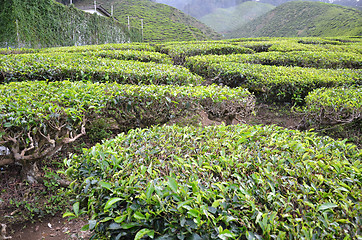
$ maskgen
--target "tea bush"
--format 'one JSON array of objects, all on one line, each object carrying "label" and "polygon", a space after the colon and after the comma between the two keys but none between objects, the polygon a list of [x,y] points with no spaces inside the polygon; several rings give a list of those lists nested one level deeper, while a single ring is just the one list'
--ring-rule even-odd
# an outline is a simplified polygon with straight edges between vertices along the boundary
[{"label": "tea bush", "polygon": [[81,80],[88,80],[98,82],[114,81],[119,83],[136,84],[175,84],[179,85],[198,84],[202,83],[202,78],[191,73],[185,68],[168,64],[157,64],[152,62],[146,63],[134,61],[126,61],[86,56],[79,54],[60,53],[56,54],[46,53],[48,54],[28,54],[0,56],[0,83],[4,82],[34,80],[44,80],[59,81],[69,79],[74,81]]},{"label": "tea bush", "polygon": [[100,51],[83,53],[86,55],[94,57],[100,57],[112,59],[123,60],[131,60],[143,62],[151,62],[167,64],[172,64],[172,60],[171,59],[168,55],[159,53],[157,52],[153,52],[134,50],[102,50]]},{"label": "tea bush", "polygon": [[66,53],[85,52],[91,52],[105,50],[129,50],[150,51],[155,51],[155,47],[154,47],[147,43],[123,43],[119,44],[111,43],[110,44],[90,45],[81,46],[61,47],[46,48],[39,50],[44,53],[62,52]]},{"label": "tea bush", "polygon": [[133,85],[122,85],[114,83],[105,84],[85,82],[72,82],[68,81],[58,82],[32,81],[34,82],[16,82],[0,85],[0,145],[10,149],[10,154],[0,158],[0,166],[15,163],[23,165],[24,174],[28,174],[31,168],[36,161],[53,155],[65,145],[75,141],[86,134],[86,126],[90,120],[101,117],[113,119],[122,132],[137,127],[147,127],[152,125],[165,123],[172,119],[203,110],[211,116],[220,118],[228,121],[238,117],[242,118],[251,114],[254,107],[254,98],[246,89],[237,89],[221,88],[216,86],[202,87],[184,87],[148,85],[141,86]]},{"label": "tea bush", "polygon": [[[189,58],[186,65],[191,71],[210,79],[215,83],[222,84],[232,87],[239,86],[245,87],[254,92],[264,100],[270,102],[285,102],[304,103],[304,98],[308,93],[317,88],[324,87],[362,85],[362,71],[358,69],[353,70],[347,69],[339,69],[337,70],[294,67],[272,66],[256,64],[218,61],[220,58],[213,56],[199,56]],[[229,59],[233,59],[232,55]],[[227,57],[222,59],[228,59]]]},{"label": "tea bush", "polygon": [[171,56],[176,64],[182,64],[185,62],[185,58],[190,56],[214,54],[215,55],[222,55],[248,53],[253,53],[254,51],[248,48],[243,47],[232,44],[220,43],[210,43],[206,42],[204,43],[173,43],[167,44],[161,48],[160,52],[165,53]]},{"label": "tea bush", "polygon": [[347,68],[358,69],[362,68],[362,55],[353,53],[333,52],[319,52],[299,51],[297,52],[293,51],[288,52],[265,52],[253,54],[238,54],[218,56],[198,57],[192,58],[189,62],[201,61],[212,62],[231,62],[246,63],[267,65],[282,66],[294,66],[314,68],[321,68],[332,69]]},{"label": "tea bush", "polygon": [[324,89],[324,88],[315,90],[309,94],[306,98],[306,105],[304,109],[305,114],[307,119],[311,125],[324,126],[329,126],[339,124],[355,122],[362,120],[362,88],[352,87],[348,88],[336,88]]},{"label": "tea bush", "polygon": [[96,239],[140,239],[147,236],[156,239],[291,239],[299,238],[308,239],[351,239],[361,237],[361,207],[360,200],[362,195],[361,172],[362,151],[357,149],[355,145],[347,144],[343,141],[335,141],[327,137],[320,137],[313,133],[290,130],[274,126],[233,125],[212,127],[153,127],[149,129],[136,129],[89,149],[85,149],[83,155],[75,155],[64,161],[68,168],[65,173],[72,179],[73,211],[65,213],[64,216],[74,217],[87,213],[90,217],[89,224],[83,228],[93,230]]}]

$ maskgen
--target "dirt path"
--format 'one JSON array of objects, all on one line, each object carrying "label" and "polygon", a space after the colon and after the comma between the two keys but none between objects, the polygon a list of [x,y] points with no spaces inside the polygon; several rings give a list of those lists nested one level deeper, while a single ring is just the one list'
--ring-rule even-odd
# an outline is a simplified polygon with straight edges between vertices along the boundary
[{"label": "dirt path", "polygon": [[79,231],[87,223],[83,220],[74,220],[68,221],[60,216],[56,216],[41,220],[42,222],[31,223],[20,225],[13,226],[12,229],[8,229],[9,233],[13,232],[11,240],[62,240],[89,239],[91,235],[90,232]]}]

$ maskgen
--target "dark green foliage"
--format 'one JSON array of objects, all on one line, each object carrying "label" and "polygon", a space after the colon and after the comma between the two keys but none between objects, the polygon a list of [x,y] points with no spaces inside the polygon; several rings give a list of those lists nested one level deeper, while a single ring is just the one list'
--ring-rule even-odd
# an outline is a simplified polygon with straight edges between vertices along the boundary
[{"label": "dark green foliage", "polygon": [[[117,60],[105,58],[88,56],[80,53],[59,53],[55,54],[51,53],[42,53],[38,54],[25,54],[0,56],[0,70],[2,73],[0,76],[0,83],[5,82],[33,80],[41,80],[60,81],[70,79],[73,81],[88,80],[95,82],[102,82],[113,81],[125,84],[176,84],[181,85],[194,84],[198,85],[202,82],[202,78],[191,73],[188,69],[178,66],[174,66],[170,64],[159,64],[152,62],[143,63],[145,62]],[[150,52],[145,52],[142,56],[149,56]],[[139,57],[142,53],[137,52]]]},{"label": "dark green foliage", "polygon": [[140,31],[134,32],[129,32],[125,26],[119,23],[114,20],[92,14],[88,14],[71,6],[67,7],[52,0],[27,0],[23,1],[17,0],[12,1],[6,1],[6,8],[0,8],[0,15],[5,17],[4,22],[0,29],[0,46],[4,47],[9,46],[21,47],[25,46],[30,47],[38,47],[57,46],[78,45],[95,44],[113,42],[125,42],[130,40],[135,41],[140,40]]},{"label": "dark green foliage", "polygon": [[74,156],[65,162],[69,169],[65,172],[74,182],[71,189],[75,194],[73,212],[64,213],[64,216],[76,216],[82,213],[88,213],[91,217],[86,227],[94,231],[97,237],[104,237],[108,239],[139,239],[145,235],[157,239],[293,239],[297,238],[312,239],[333,239],[354,238],[361,235],[360,202],[361,193],[361,162],[362,152],[352,145],[326,138],[322,138],[313,133],[303,133],[272,126],[258,126],[236,125],[227,127],[223,126],[202,128],[198,127],[157,127],[133,130],[105,143],[84,151],[84,155]]},{"label": "dark green foliage", "polygon": [[163,124],[177,117],[191,115],[198,111],[202,110],[211,115],[225,120],[248,116],[253,112],[255,102],[253,97],[247,90],[222,88],[216,86],[202,87],[190,87],[162,86],[152,85],[148,86],[126,85],[120,85],[116,83],[109,83],[105,84],[85,82],[73,82],[67,81],[55,82],[32,81],[34,82],[17,82],[0,85],[0,107],[1,111],[0,120],[0,146],[5,146],[12,151],[4,158],[0,158],[0,166],[13,163],[18,163],[24,166],[28,164],[53,155],[65,145],[73,142],[86,134],[88,121],[99,118],[112,119],[120,131],[125,131],[138,127],[144,128],[152,125]]},{"label": "dark green foliage", "polygon": [[299,1],[291,1],[277,7],[273,10],[249,22],[226,36],[230,38],[245,37],[284,37],[329,36],[362,36],[362,12],[356,9],[344,7],[333,4],[329,4],[317,2]]},{"label": "dark green foliage", "polygon": [[[215,83],[226,85],[231,87],[242,86],[247,88],[258,96],[263,100],[269,102],[285,102],[303,104],[304,98],[310,92],[317,88],[324,87],[360,85],[362,84],[362,70],[339,69],[337,70],[294,67],[272,66],[257,64],[221,61],[217,61],[217,59],[228,59],[223,57],[209,55],[189,59],[187,65],[192,71],[212,80]],[[230,59],[233,60],[233,55]]]}]

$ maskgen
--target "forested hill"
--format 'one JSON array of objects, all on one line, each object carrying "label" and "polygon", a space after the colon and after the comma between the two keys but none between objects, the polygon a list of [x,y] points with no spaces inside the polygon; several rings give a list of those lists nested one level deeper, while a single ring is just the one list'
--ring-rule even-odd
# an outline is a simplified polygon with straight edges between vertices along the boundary
[{"label": "forested hill", "polygon": [[310,2],[296,1],[294,2],[288,2],[277,7],[273,10],[249,22],[238,29],[228,34],[226,36],[232,38],[245,37],[286,37],[309,36],[362,36],[362,12],[353,8],[350,8],[337,5],[318,2]]},{"label": "forested hill", "polygon": [[214,12],[204,16],[200,20],[200,21],[211,27],[220,33],[224,34],[237,29],[241,26],[254,19],[266,13],[275,8],[275,6],[269,4],[252,1],[248,1],[233,7],[227,8],[217,8]]},{"label": "forested hill", "polygon": [[[128,20],[128,16],[130,16],[130,22],[131,26],[141,28],[141,19],[143,19],[144,27],[144,39],[146,42],[153,41],[177,41],[198,40],[215,39],[220,38],[220,35],[210,28],[196,19],[184,13],[177,9],[167,5],[148,0],[103,0],[96,3],[101,3],[103,7],[110,11],[112,4],[114,9],[114,16],[122,23],[127,24]],[[74,2],[75,6],[82,6],[91,5],[95,2],[92,0],[79,0]]]},{"label": "forested hill", "polygon": [[[219,8],[228,8],[236,6],[249,0],[152,0],[160,3],[164,3],[177,8],[186,13],[199,19],[204,16],[208,14],[212,13]],[[344,6],[353,7],[362,10],[362,4],[360,0],[310,0],[312,1],[316,1],[336,4]],[[271,4],[277,6],[293,0],[258,0],[258,2],[263,3]]]}]

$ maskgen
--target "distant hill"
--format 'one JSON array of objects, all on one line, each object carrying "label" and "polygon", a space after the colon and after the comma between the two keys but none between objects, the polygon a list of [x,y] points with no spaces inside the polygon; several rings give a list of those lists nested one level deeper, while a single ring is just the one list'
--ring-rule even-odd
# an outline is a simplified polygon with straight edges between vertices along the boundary
[{"label": "distant hill", "polygon": [[[127,24],[128,20],[127,16],[130,16],[130,20],[131,26],[141,28],[141,19],[143,19],[144,27],[144,41],[176,41],[199,40],[215,39],[220,38],[220,35],[210,28],[196,19],[184,13],[177,9],[167,5],[148,0],[103,0],[96,2],[102,4],[110,13],[112,4],[114,8],[114,16],[122,23]],[[93,4],[94,0],[79,0],[75,2],[76,7],[91,5]]]},{"label": "distant hill", "polygon": [[362,12],[353,8],[350,8],[337,5],[318,2],[313,2],[295,1],[293,2],[288,2],[277,7],[273,10],[249,22],[238,29],[226,35],[227,38],[250,37],[287,37],[310,36],[362,36]]},{"label": "distant hill", "polygon": [[206,15],[200,18],[200,21],[204,23],[220,33],[225,33],[236,30],[241,26],[254,19],[266,13],[275,8],[273,5],[269,4],[256,2],[248,1],[233,7],[227,8],[220,8],[216,9],[213,13]]}]

